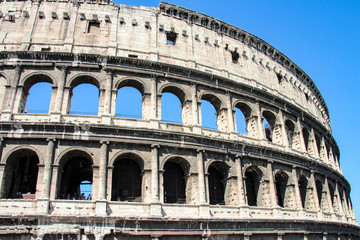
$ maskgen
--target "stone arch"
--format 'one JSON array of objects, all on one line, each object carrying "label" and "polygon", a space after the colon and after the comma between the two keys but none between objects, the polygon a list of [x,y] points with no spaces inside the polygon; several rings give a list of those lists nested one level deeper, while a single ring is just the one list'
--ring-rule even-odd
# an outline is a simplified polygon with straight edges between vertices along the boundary
[{"label": "stone arch", "polygon": [[337,212],[339,211],[337,204],[337,196],[335,194],[335,189],[336,189],[334,185],[328,181],[329,192],[330,196],[330,201],[332,202],[328,203],[332,205],[330,206],[332,206],[334,211]]},{"label": "stone arch", "polygon": [[143,177],[142,173],[144,168],[144,161],[137,155],[131,152],[125,152],[127,153],[118,154],[116,158],[112,161],[113,169],[112,174],[111,197],[111,201],[120,201],[141,202],[143,194],[142,193],[142,187]]},{"label": "stone arch", "polygon": [[[268,141],[273,142],[273,134],[276,121],[276,116],[273,112],[268,110],[264,110],[262,113],[262,119],[264,130],[265,136]],[[268,125],[268,127],[266,123],[267,121]],[[266,122],[265,121],[266,120]]]},{"label": "stone arch", "polygon": [[208,165],[206,171],[208,175],[208,181],[209,199],[209,203],[218,205],[216,204],[224,205],[226,200],[225,198],[225,194],[227,186],[227,182],[230,168],[229,165],[222,161],[211,161]]},{"label": "stone arch", "polygon": [[285,122],[285,129],[289,145],[290,149],[291,148],[293,144],[293,140],[295,131],[295,125],[290,119],[286,119]]},{"label": "stone arch", "polygon": [[[56,86],[56,82],[54,77],[48,73],[43,71],[39,71],[41,72],[34,72],[27,75],[19,81],[21,82],[18,84],[23,86],[19,103],[18,104],[17,111],[22,112],[26,109],[25,108],[30,90],[32,87],[39,83],[48,83],[54,85],[52,86]],[[50,101],[49,103],[49,107],[50,109],[54,91],[51,88],[50,92],[51,98],[50,100],[46,99],[46,101]],[[42,95],[38,95],[37,98],[42,97]]]},{"label": "stone arch", "polygon": [[258,206],[262,204],[259,200],[260,190],[260,183],[262,179],[263,173],[257,166],[251,165],[245,169],[244,174],[246,193],[247,204],[250,206]]},{"label": "stone arch", "polygon": [[161,94],[166,92],[174,94],[180,101],[182,105],[183,105],[186,100],[188,99],[188,95],[186,91],[185,91],[183,87],[176,84],[169,83],[164,85],[159,89],[159,93],[161,93]]},{"label": "stone arch", "polygon": [[30,148],[25,148],[21,147],[13,150],[6,157],[6,162],[2,184],[1,189],[1,198],[23,198],[25,193],[28,198],[34,199],[37,191],[38,174],[39,155],[35,151]]},{"label": "stone arch", "polygon": [[101,88],[101,81],[98,77],[93,74],[89,73],[83,74],[84,73],[80,73],[78,74],[77,74],[70,79],[68,80],[66,85],[72,89],[78,86],[78,85],[86,83],[91,84],[95,86],[99,89]]},{"label": "stone arch", "polygon": [[289,194],[288,181],[289,177],[284,171],[280,170],[275,175],[275,184],[276,190],[277,202],[278,206],[283,207],[288,207],[288,205],[287,203],[290,197]]},{"label": "stone arch", "polygon": [[41,151],[33,146],[27,145],[29,146],[23,147],[25,146],[18,146],[14,148],[4,155],[1,160],[1,163],[5,163],[6,164],[9,158],[13,153],[18,151],[21,150],[27,150],[35,152],[38,157],[39,161],[39,164],[44,164],[44,156],[43,156]]},{"label": "stone arch", "polygon": [[58,175],[58,185],[57,190],[58,198],[62,198],[78,200],[81,194],[80,190],[80,186],[83,181],[87,181],[93,184],[93,169],[94,161],[91,155],[86,151],[78,149],[72,149],[62,154],[61,159],[59,156],[59,163],[61,171]]},{"label": "stone arch", "polygon": [[137,151],[119,151],[121,152],[117,152],[110,160],[108,164],[108,166],[114,166],[115,161],[116,161],[120,158],[130,158],[134,160],[140,167],[142,171],[145,169],[145,161],[146,157],[141,153]]},{"label": "stone arch", "polygon": [[140,92],[143,97],[147,91],[146,90],[146,85],[141,79],[137,78],[124,78],[117,80],[114,86],[115,89],[118,90],[122,88],[123,87],[132,87],[136,89]]},{"label": "stone arch", "polygon": [[92,164],[96,165],[97,164],[92,157],[95,154],[87,148],[83,147],[69,147],[61,152],[54,162],[55,165],[63,165],[66,160],[71,156],[72,152],[77,153],[84,153],[84,156],[89,156],[87,157],[91,158]]},{"label": "stone arch", "polygon": [[200,97],[201,100],[205,100],[211,103],[214,107],[217,113],[217,115],[223,106],[223,104],[220,98],[215,95],[211,93],[203,93]]}]

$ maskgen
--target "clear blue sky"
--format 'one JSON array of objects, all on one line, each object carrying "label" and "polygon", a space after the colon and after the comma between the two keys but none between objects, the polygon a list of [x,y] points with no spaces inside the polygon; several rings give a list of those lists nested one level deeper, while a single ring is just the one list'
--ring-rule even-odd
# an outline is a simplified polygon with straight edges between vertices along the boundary
[{"label": "clear blue sky", "polygon": [[[360,170],[359,157],[356,153],[360,130],[359,120],[360,116],[359,105],[360,74],[358,72],[360,65],[359,57],[360,51],[360,0],[339,0],[327,1],[323,0],[275,1],[262,0],[258,1],[243,0],[239,1],[229,0],[218,1],[210,0],[169,0],[168,2],[177,5],[214,17],[243,29],[261,38],[275,47],[289,57],[311,77],[323,95],[329,109],[333,134],[340,148],[341,155],[340,160],[344,175],[348,180],[352,187],[351,195],[357,218],[360,217]],[[124,1],[118,0],[114,3],[141,6],[158,6],[159,1],[131,0]],[[72,111],[89,112],[98,111],[93,109],[77,109],[74,105]],[[175,119],[170,115],[163,118],[179,122],[179,118]],[[129,113],[135,115],[141,115],[141,111]],[[210,127],[215,127],[210,123],[204,123]],[[179,117],[180,111],[174,114]],[[95,106],[89,102],[88,106]]]}]

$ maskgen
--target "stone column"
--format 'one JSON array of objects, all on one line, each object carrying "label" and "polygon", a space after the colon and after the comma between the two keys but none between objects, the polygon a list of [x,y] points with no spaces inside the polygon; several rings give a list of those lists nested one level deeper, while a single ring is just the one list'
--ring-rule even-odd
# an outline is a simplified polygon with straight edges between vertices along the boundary
[{"label": "stone column", "polygon": [[[100,162],[98,172],[99,180],[98,189],[95,190],[93,187],[93,192],[97,192],[96,201],[96,215],[101,216],[106,216],[107,214],[107,210],[106,189],[106,183],[107,185],[106,178],[106,170],[108,158],[108,146],[109,142],[107,141],[100,141],[101,146],[100,155]],[[94,172],[95,168],[95,166],[93,166]]]},{"label": "stone column", "polygon": [[310,182],[312,186],[313,195],[315,207],[315,210],[318,212],[322,211],[321,210],[319,203],[318,193],[317,191],[315,179],[314,175],[314,171],[312,169],[311,171]]},{"label": "stone column", "polygon": [[151,86],[150,105],[150,109],[147,109],[151,112],[149,112],[150,126],[151,128],[155,128],[155,129],[159,128],[159,120],[157,114],[158,110],[157,103],[157,79],[156,77],[152,77],[151,80]]},{"label": "stone column", "polygon": [[272,164],[273,166],[273,162],[272,160],[268,160],[267,169],[267,173],[269,180],[269,188],[270,196],[271,206],[274,207],[278,207],[276,195],[276,189],[274,181],[273,171]]},{"label": "stone column", "polygon": [[302,211],[304,207],[302,205],[301,196],[298,181],[297,175],[297,171],[295,166],[293,166],[292,170],[292,174],[291,178],[294,185],[295,199],[295,201],[296,207],[298,211]]},{"label": "stone column", "polygon": [[228,91],[227,93],[227,112],[228,118],[227,116],[228,120],[228,130],[231,134],[231,132],[235,132],[235,126],[234,121],[235,123],[232,109],[232,98],[230,93]]},{"label": "stone column", "polygon": [[206,192],[205,182],[204,167],[204,159],[203,155],[205,151],[202,149],[198,149],[197,152],[197,157],[198,183],[198,188],[199,198],[198,200],[199,204],[205,204],[207,203]]},{"label": "stone column", "polygon": [[6,163],[2,163],[2,152],[4,144],[4,139],[2,138],[0,138],[0,198],[4,197],[2,196],[3,188],[2,190],[3,185],[4,173],[6,165]]},{"label": "stone column", "polygon": [[151,145],[151,195],[150,216],[153,217],[162,217],[162,210],[160,201],[159,196],[160,198],[159,189],[159,150],[160,146],[156,144],[152,144],[154,145]]},{"label": "stone column", "polygon": [[[286,132],[285,120],[283,116],[282,110],[279,110],[279,113],[277,118],[278,120],[280,130],[282,137],[281,139],[282,143],[279,142],[279,144],[281,144],[286,147],[290,148],[290,145],[288,137],[287,130]],[[275,132],[275,129],[274,130]]]},{"label": "stone column", "polygon": [[107,192],[106,197],[107,195],[106,199],[109,201],[111,201],[112,187],[112,178],[114,166],[107,166],[107,179],[106,183],[107,181],[106,192]]},{"label": "stone column", "polygon": [[258,130],[257,128],[258,134],[258,138],[261,140],[266,140],[266,138],[264,130],[263,121],[262,122],[263,117],[262,117],[260,105],[258,101],[257,100],[255,109],[254,114],[259,117],[257,119],[257,124]]},{"label": "stone column", "polygon": [[111,100],[112,90],[113,74],[113,70],[111,69],[105,69],[106,75],[105,95],[104,100],[104,105],[102,117],[102,123],[107,124],[111,124]]},{"label": "stone column", "polygon": [[13,107],[14,109],[16,95],[22,69],[22,66],[20,65],[16,65],[15,67],[13,80],[11,84],[11,94],[7,104],[6,110],[3,111],[1,116],[2,118],[2,120],[11,120],[11,115],[13,112]]},{"label": "stone column", "polygon": [[51,180],[52,172],[52,166],[54,157],[55,143],[56,139],[49,139],[51,138],[47,139],[48,143],[47,152],[45,163],[43,181],[43,191],[42,198],[45,199],[49,199],[50,197]]},{"label": "stone column", "polygon": [[62,106],[64,95],[64,88],[66,81],[68,66],[58,65],[56,66],[60,72],[60,76],[58,84],[56,99],[55,106],[55,113],[61,113]]},{"label": "stone column", "polygon": [[235,160],[235,165],[237,177],[238,190],[239,204],[240,206],[244,206],[245,204],[245,197],[243,181],[242,170],[242,164],[241,157],[240,155],[236,155]]},{"label": "stone column", "polygon": [[329,212],[329,213],[333,214],[334,213],[333,204],[333,199],[331,199],[331,197],[328,181],[328,179],[325,175],[325,189],[324,189],[326,193],[328,206]]},{"label": "stone column", "polygon": [[193,132],[196,133],[201,133],[200,118],[200,112],[199,112],[201,108],[199,106],[197,94],[197,86],[196,84],[192,84],[191,87],[191,96],[192,110],[192,114],[193,120],[192,118]]},{"label": "stone column", "polygon": [[152,192],[151,190],[152,198],[152,202],[154,203],[158,203],[159,201],[159,163],[158,150],[160,147],[161,146],[155,144],[151,146],[151,186]]},{"label": "stone column", "polygon": [[55,186],[52,188],[51,189],[50,194],[50,198],[52,199],[56,199],[57,197],[56,195],[58,190],[60,187],[60,182],[58,182],[59,168],[60,166],[57,164],[53,164],[52,167],[52,173],[51,186]]},{"label": "stone column", "polygon": [[107,141],[100,141],[101,147],[101,152],[99,170],[99,190],[97,198],[99,200],[105,200],[106,198],[107,172],[108,152],[108,146],[109,142]]},{"label": "stone column", "polygon": [[341,199],[341,196],[339,190],[338,184],[336,181],[335,185],[336,183],[335,189],[335,193],[337,196],[336,201],[337,199],[338,203],[339,214],[343,215],[344,214],[343,207]]}]

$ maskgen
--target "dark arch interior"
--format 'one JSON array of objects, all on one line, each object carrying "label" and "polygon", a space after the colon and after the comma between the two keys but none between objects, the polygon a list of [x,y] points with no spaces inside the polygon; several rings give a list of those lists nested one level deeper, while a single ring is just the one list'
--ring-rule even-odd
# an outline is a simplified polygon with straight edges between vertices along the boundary
[{"label": "dark arch interior", "polygon": [[319,205],[321,208],[322,198],[322,192],[323,188],[322,183],[320,180],[316,180],[316,187],[318,198]]},{"label": "dark arch interior", "polygon": [[333,205],[335,198],[334,200],[334,196],[335,194],[334,195],[335,190],[334,192],[334,188],[330,183],[329,185],[329,190],[330,194],[331,204]]},{"label": "dark arch interior", "polygon": [[186,201],[186,196],[185,177],[183,169],[177,164],[173,162],[166,162],[164,166],[164,202],[167,203],[185,203]]},{"label": "dark arch interior", "polygon": [[286,191],[287,184],[288,180],[288,176],[283,172],[278,172],[275,176],[275,181],[277,198],[277,202],[280,207],[284,207],[284,203]]},{"label": "dark arch interior", "polygon": [[303,136],[306,150],[308,150],[309,136],[309,131],[305,128],[303,128],[302,133],[303,131]]},{"label": "dark arch interior", "polygon": [[209,190],[210,204],[225,204],[224,199],[224,186],[225,180],[219,169],[211,165],[208,170],[209,175],[208,178],[209,186]]},{"label": "dark arch interior", "polygon": [[300,193],[302,206],[303,208],[307,207],[305,205],[306,201],[307,187],[308,182],[306,178],[307,177],[301,176],[300,175],[298,182]]},{"label": "dark arch interior", "polygon": [[263,121],[265,133],[265,136],[268,141],[272,142],[273,129],[275,125],[276,118],[275,117],[272,113],[268,111],[264,111],[263,114]]},{"label": "dark arch interior", "polygon": [[32,151],[20,150],[11,156],[5,169],[4,178],[3,189],[4,189],[2,198],[23,198],[25,194],[35,194],[38,174],[38,166],[39,160],[36,154]]},{"label": "dark arch interior", "polygon": [[288,140],[290,147],[292,146],[293,138],[295,127],[294,123],[290,120],[286,120],[285,123],[285,127],[287,135]]},{"label": "dark arch interior", "polygon": [[113,171],[112,184],[112,192],[111,201],[121,201],[140,202],[142,201],[141,196],[141,192],[142,178],[141,169],[137,162],[131,159],[126,158],[122,159],[119,159],[115,162]]},{"label": "dark arch interior", "polygon": [[245,183],[246,187],[247,201],[249,206],[257,206],[257,197],[259,189],[259,175],[255,168],[250,168],[246,170],[245,175]]},{"label": "dark arch interior", "polygon": [[80,190],[80,186],[83,181],[88,181],[92,183],[93,174],[91,161],[85,157],[81,156],[75,156],[77,157],[72,157],[68,160],[66,162],[63,167],[63,171],[61,179],[61,186],[59,196],[61,198],[73,199],[77,200],[81,194]]}]

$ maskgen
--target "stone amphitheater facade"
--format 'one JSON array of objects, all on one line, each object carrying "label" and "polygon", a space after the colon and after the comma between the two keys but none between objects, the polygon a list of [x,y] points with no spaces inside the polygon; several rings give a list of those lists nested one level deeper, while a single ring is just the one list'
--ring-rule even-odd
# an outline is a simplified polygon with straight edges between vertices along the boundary
[{"label": "stone amphitheater facade", "polygon": [[[266,42],[243,30],[208,16],[177,6],[161,2],[158,7],[138,7],[114,4],[110,2],[73,0],[0,0],[0,7],[0,198],[0,239],[97,239],[230,239],[325,240],[360,239],[359,227],[355,217],[350,197],[350,185],[342,174],[339,162],[339,149],[332,135],[327,105],[311,78],[286,56]],[[84,83],[94,84],[99,90],[98,114],[94,116],[69,114],[73,88]],[[119,118],[115,114],[117,91],[123,87],[134,87],[142,94],[142,119]],[[51,105],[47,114],[32,114],[24,112],[29,89],[39,82],[52,83]],[[182,103],[182,124],[161,121],[161,99],[163,93],[173,93]],[[209,101],[216,110],[218,130],[202,127],[201,100]],[[79,193],[79,186],[84,180],[92,183],[92,200],[66,199],[68,194]],[[243,113],[246,123],[247,134],[239,134],[236,128],[235,109]]]}]

